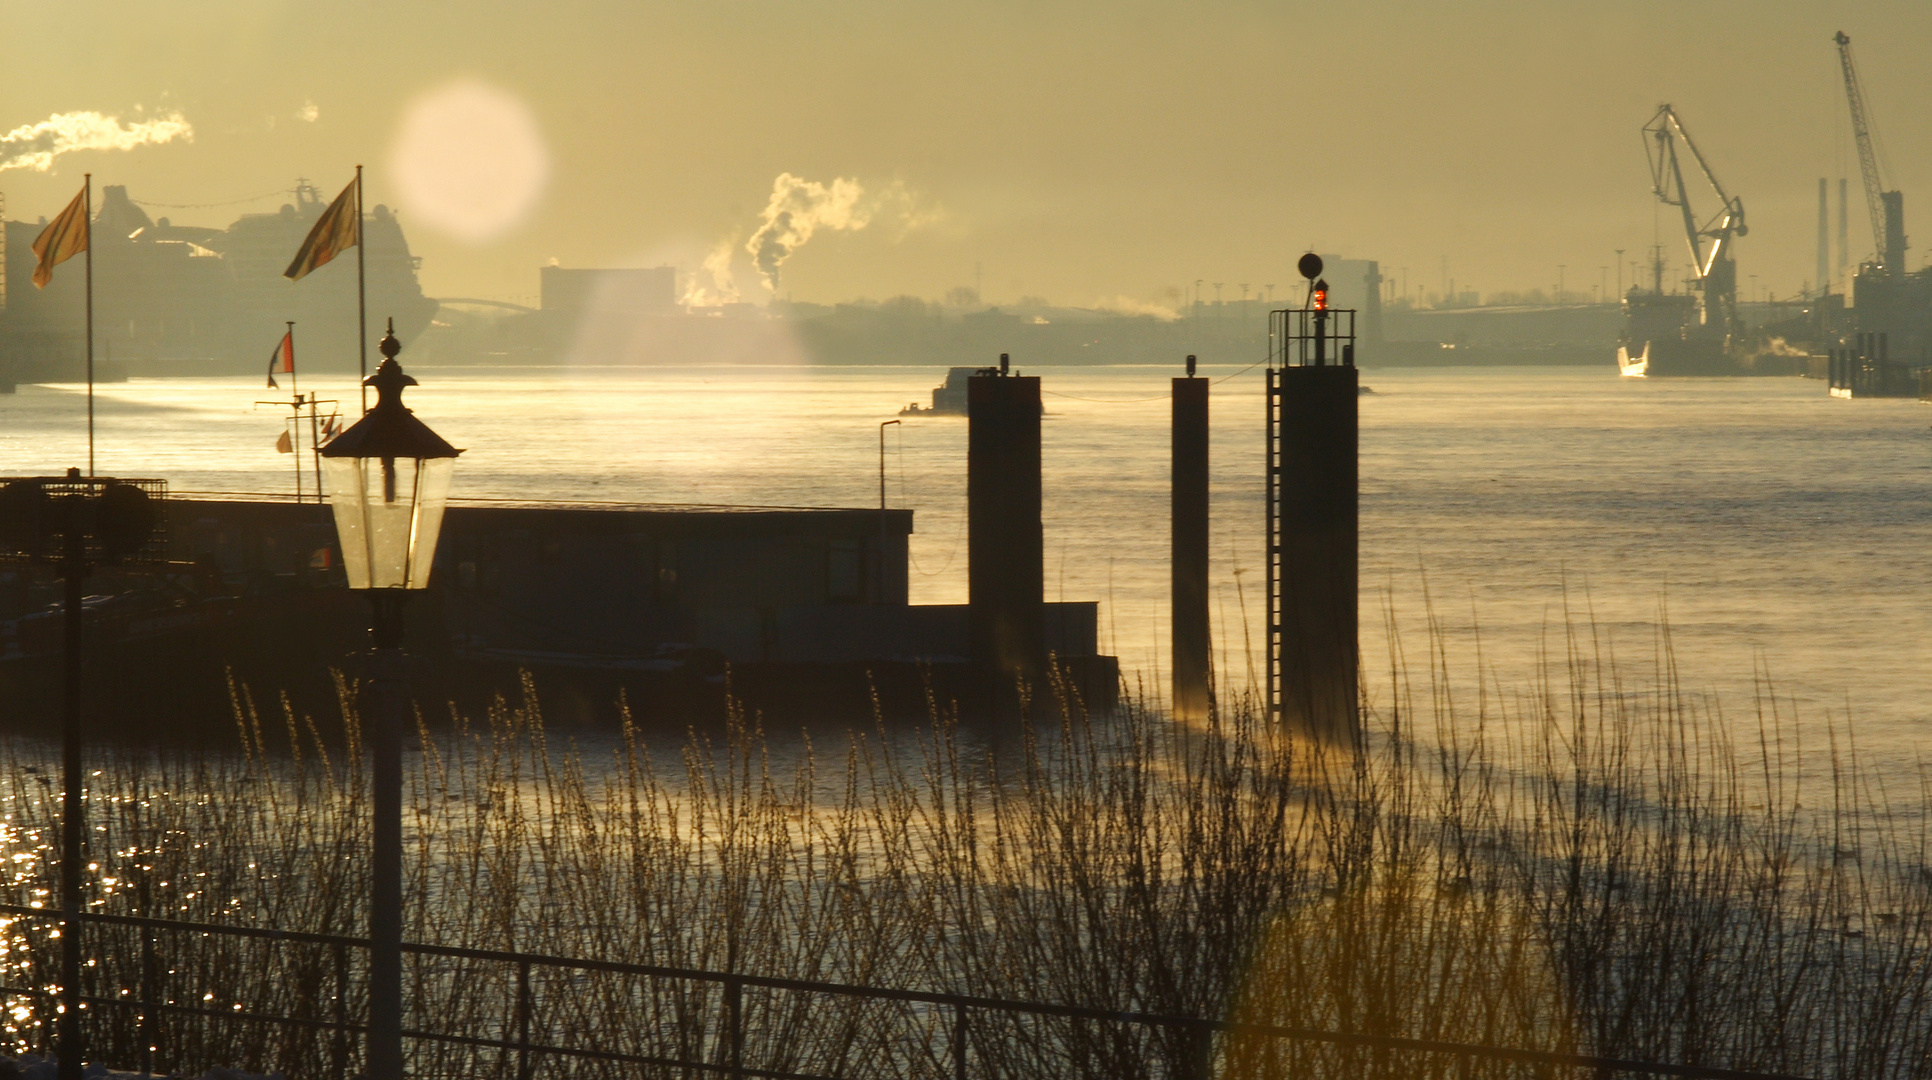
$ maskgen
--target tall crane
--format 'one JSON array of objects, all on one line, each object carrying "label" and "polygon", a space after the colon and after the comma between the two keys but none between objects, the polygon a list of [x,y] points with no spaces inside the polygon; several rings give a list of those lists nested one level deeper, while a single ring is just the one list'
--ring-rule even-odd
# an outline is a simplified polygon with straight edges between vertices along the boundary
[{"label": "tall crane", "polygon": [[[1729,251],[1734,238],[1748,234],[1742,200],[1727,192],[1669,104],[1663,104],[1644,129],[1655,194],[1663,203],[1680,209],[1688,247],[1698,274],[1698,285],[1703,297],[1701,320],[1706,326],[1732,331],[1736,317],[1736,268]],[[1714,215],[1700,226],[1692,210],[1677,149],[1679,140],[1689,152],[1720,204]],[[1703,241],[1711,240],[1707,253]]]},{"label": "tall crane", "polygon": [[1901,192],[1883,190],[1862,92],[1851,50],[1850,38],[1840,30],[1833,38],[1838,48],[1874,239],[1874,258],[1881,269],[1903,272],[1904,267],[1905,241]]}]

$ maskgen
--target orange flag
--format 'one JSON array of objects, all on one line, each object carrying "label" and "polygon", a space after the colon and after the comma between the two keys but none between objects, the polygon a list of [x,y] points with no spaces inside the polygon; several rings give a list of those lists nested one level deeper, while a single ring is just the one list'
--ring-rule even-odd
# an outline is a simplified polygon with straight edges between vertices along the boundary
[{"label": "orange flag", "polygon": [[73,256],[88,250],[90,233],[86,205],[87,191],[85,187],[41,233],[31,245],[36,258],[36,267],[31,279],[37,288],[44,288],[50,281],[55,266]]},{"label": "orange flag", "polygon": [[359,196],[356,182],[352,180],[318,219],[285,272],[285,277],[297,281],[319,267],[326,264],[343,251],[360,243]]}]

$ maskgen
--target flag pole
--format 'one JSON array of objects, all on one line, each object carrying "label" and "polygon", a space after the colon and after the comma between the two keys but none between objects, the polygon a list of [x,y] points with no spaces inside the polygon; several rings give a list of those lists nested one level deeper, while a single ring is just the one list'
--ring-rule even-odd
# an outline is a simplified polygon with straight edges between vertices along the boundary
[{"label": "flag pole", "polygon": [[[364,248],[363,187],[363,165],[357,164],[356,169],[356,238],[358,273],[359,352],[361,379],[367,379],[367,336],[365,266]],[[367,386],[361,386],[361,407],[364,414],[368,413]]]},{"label": "flag pole", "polygon": [[324,502],[319,460],[319,435],[317,409],[317,402],[312,393],[309,400],[309,420],[311,432],[311,443],[314,472],[315,489],[319,505]]},{"label": "flag pole", "polygon": [[91,479],[95,474],[94,360],[93,339],[92,246],[91,239],[92,214],[91,209],[91,172],[84,175],[84,224],[88,231],[85,272],[86,366],[87,391],[86,395],[88,442],[88,474]]},{"label": "flag pole", "polygon": [[291,382],[292,406],[293,417],[290,423],[292,459],[295,473],[297,501],[298,505],[303,502],[303,471],[300,460],[300,427],[302,398],[299,392],[299,376],[293,362],[293,321],[285,321],[287,328],[289,371]]}]

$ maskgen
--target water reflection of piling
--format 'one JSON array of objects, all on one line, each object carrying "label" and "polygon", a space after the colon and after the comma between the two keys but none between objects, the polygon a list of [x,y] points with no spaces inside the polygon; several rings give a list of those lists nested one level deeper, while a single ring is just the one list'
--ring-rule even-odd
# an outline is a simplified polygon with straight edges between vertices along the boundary
[{"label": "water reflection of piling", "polygon": [[1173,379],[1171,511],[1172,515],[1172,654],[1173,704],[1175,718],[1194,720],[1208,716],[1210,652],[1208,590],[1209,538],[1209,380],[1195,377],[1195,356],[1187,357],[1188,377]]},{"label": "water reflection of piling", "polygon": [[1041,395],[1039,378],[1010,375],[1007,356],[1002,353],[1000,369],[980,372],[968,380],[969,431],[968,450],[968,489],[969,631],[974,659],[999,671],[1020,674],[1036,672],[1045,659],[1043,582],[1044,574],[1041,481]]}]

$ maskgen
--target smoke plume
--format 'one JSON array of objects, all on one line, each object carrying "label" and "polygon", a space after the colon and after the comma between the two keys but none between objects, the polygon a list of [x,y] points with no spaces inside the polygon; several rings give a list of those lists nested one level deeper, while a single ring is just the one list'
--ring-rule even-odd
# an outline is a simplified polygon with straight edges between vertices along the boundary
[{"label": "smoke plume", "polygon": [[719,242],[706,256],[699,271],[692,273],[686,293],[680,298],[680,303],[688,307],[708,307],[737,302],[740,298],[732,266],[737,237],[735,233]]},{"label": "smoke plume", "polygon": [[820,228],[838,231],[863,229],[871,222],[871,209],[863,204],[864,190],[856,180],[837,178],[829,186],[804,180],[787,172],[776,177],[770,198],[762,216],[762,224],[745,245],[769,290],[776,290],[781,265]]},{"label": "smoke plume", "polygon": [[43,121],[18,127],[0,136],[0,169],[29,168],[44,172],[50,170],[58,155],[81,150],[124,150],[147,144],[163,144],[179,138],[192,141],[193,129],[179,112],[171,112],[149,120],[140,120],[124,125],[118,118],[89,111],[56,114]]}]

